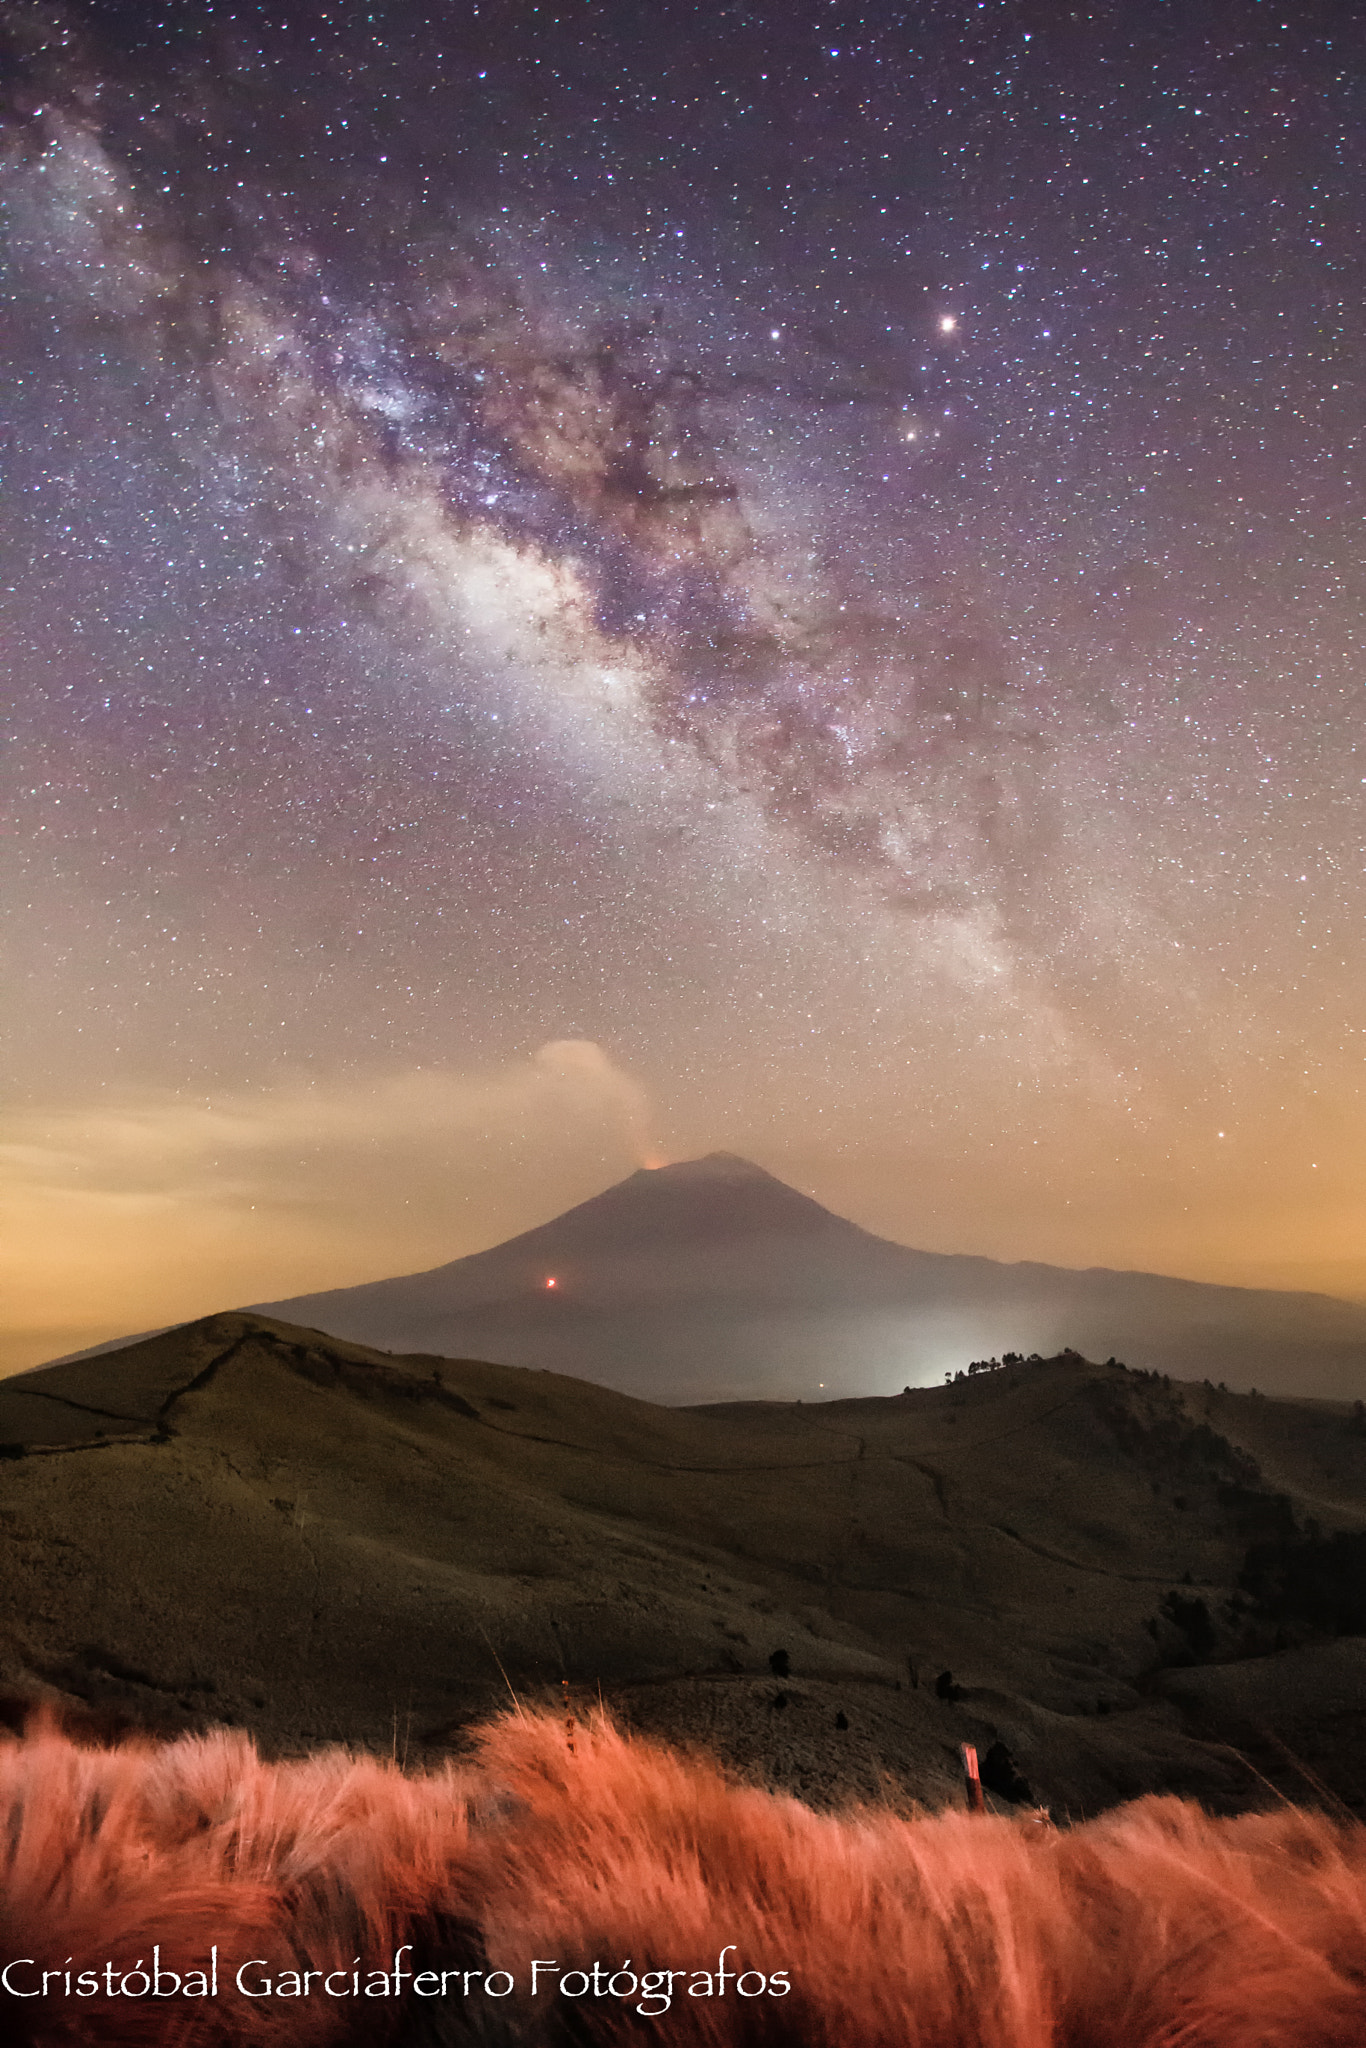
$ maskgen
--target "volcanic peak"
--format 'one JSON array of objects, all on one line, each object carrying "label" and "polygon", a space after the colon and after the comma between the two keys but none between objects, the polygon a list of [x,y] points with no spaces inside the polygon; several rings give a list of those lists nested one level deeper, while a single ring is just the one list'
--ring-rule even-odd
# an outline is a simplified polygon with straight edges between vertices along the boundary
[{"label": "volcanic peak", "polygon": [[717,1150],[697,1158],[672,1162],[657,1168],[643,1168],[631,1178],[638,1180],[646,1175],[652,1179],[666,1178],[672,1181],[746,1181],[777,1186],[785,1185],[765,1169],[737,1154],[723,1150]]}]

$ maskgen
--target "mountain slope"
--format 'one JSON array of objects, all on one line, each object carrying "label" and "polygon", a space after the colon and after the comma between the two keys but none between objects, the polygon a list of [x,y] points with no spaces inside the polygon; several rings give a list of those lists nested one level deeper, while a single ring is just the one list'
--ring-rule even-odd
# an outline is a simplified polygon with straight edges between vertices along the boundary
[{"label": "mountain slope", "polygon": [[[0,1513],[8,1559],[0,1593],[0,1656],[6,1681],[166,1726],[228,1718],[283,1746],[327,1740],[439,1742],[507,1695],[603,1694],[637,1723],[702,1743],[758,1775],[816,1798],[878,1791],[886,1772],[921,1797],[940,1799],[954,1783],[958,1742],[1005,1743],[1042,1795],[1090,1810],[1162,1786],[1232,1806],[1262,1796],[1257,1779],[1207,1737],[1234,1742],[1299,1797],[1305,1788],[1257,1729],[1269,1729],[1352,1801],[1365,1797],[1366,1649],[1351,1613],[1303,1612],[1306,1561],[1320,1579],[1366,1519],[1366,1438],[1348,1410],[1187,1389],[1071,1357],[1018,1365],[893,1399],[689,1410],[659,1407],[549,1373],[468,1361],[389,1357],[253,1315],[223,1315],[114,1354],[0,1384]],[[1252,1551],[1262,1558],[1257,1591],[1238,1587]]]},{"label": "mountain slope", "polygon": [[257,1306],[259,1311],[383,1349],[471,1355],[566,1372],[654,1400],[685,1401],[889,1392],[935,1380],[978,1356],[1009,1351],[1052,1353],[1066,1346],[1189,1378],[1346,1399],[1366,1392],[1366,1310],[1325,1296],[1227,1288],[1139,1273],[1083,1271],[917,1251],[874,1237],[743,1159],[717,1154],[631,1177],[548,1223],[505,1243],[427,1272]]}]

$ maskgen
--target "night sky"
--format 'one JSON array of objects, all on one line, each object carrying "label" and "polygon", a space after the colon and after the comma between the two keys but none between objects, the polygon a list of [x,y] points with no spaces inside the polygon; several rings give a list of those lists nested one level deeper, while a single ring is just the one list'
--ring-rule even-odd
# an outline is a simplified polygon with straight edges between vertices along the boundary
[{"label": "night sky", "polygon": [[391,5],[3,7],[3,700],[0,866],[6,1124],[0,1170],[4,1366],[223,1306],[419,1268],[502,1239],[646,1163],[731,1148],[879,1232],[920,1246],[1366,1295],[1362,441],[1366,23],[1354,5],[957,5]]}]

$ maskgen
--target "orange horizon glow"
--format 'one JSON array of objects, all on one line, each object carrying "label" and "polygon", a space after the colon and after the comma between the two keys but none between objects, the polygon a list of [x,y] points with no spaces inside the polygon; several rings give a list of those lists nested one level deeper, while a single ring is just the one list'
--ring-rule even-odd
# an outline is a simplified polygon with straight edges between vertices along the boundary
[{"label": "orange horizon glow", "polygon": [[[540,1226],[634,1171],[643,1158],[631,1125],[642,1112],[643,1087],[598,1049],[556,1046],[493,1072],[409,1071],[228,1092],[208,1103],[157,1089],[8,1113],[0,1146],[0,1379],[84,1348],[246,1304],[368,1283],[469,1256]],[[1086,1148],[1069,1136],[1062,1106],[997,1147],[991,1181],[949,1133],[920,1134],[912,1176],[896,1130],[838,1151],[826,1136],[795,1146],[779,1107],[747,1126],[705,1127],[643,1157],[648,1172],[725,1144],[866,1230],[922,1251],[1156,1273],[1213,1284],[1327,1293],[1350,1301],[1366,1300],[1366,1223],[1359,1169],[1365,1127],[1337,1104],[1316,1104],[1268,1138],[1263,1117],[1246,1134],[1224,1116],[1170,1157],[1128,1133],[1127,1173],[1116,1173],[1117,1139],[1098,1113]],[[563,1293],[565,1276],[540,1274],[537,1289]],[[516,1148],[528,1126],[536,1134],[530,1157]],[[1055,1163],[1071,1142],[1067,1175]]]}]

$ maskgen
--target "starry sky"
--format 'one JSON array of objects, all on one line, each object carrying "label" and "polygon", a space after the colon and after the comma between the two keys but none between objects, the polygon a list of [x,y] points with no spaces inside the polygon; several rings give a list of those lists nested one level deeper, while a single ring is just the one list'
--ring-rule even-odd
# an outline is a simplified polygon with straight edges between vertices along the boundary
[{"label": "starry sky", "polygon": [[503,1239],[644,1164],[731,1148],[880,1233],[921,1246],[1366,1296],[1362,445],[1366,27],[1356,7],[1226,0],[1078,5],[619,4],[89,5],[0,7],[3,465],[0,883],[5,1126],[0,1144],[0,1369],[236,1303],[420,1268]]}]

